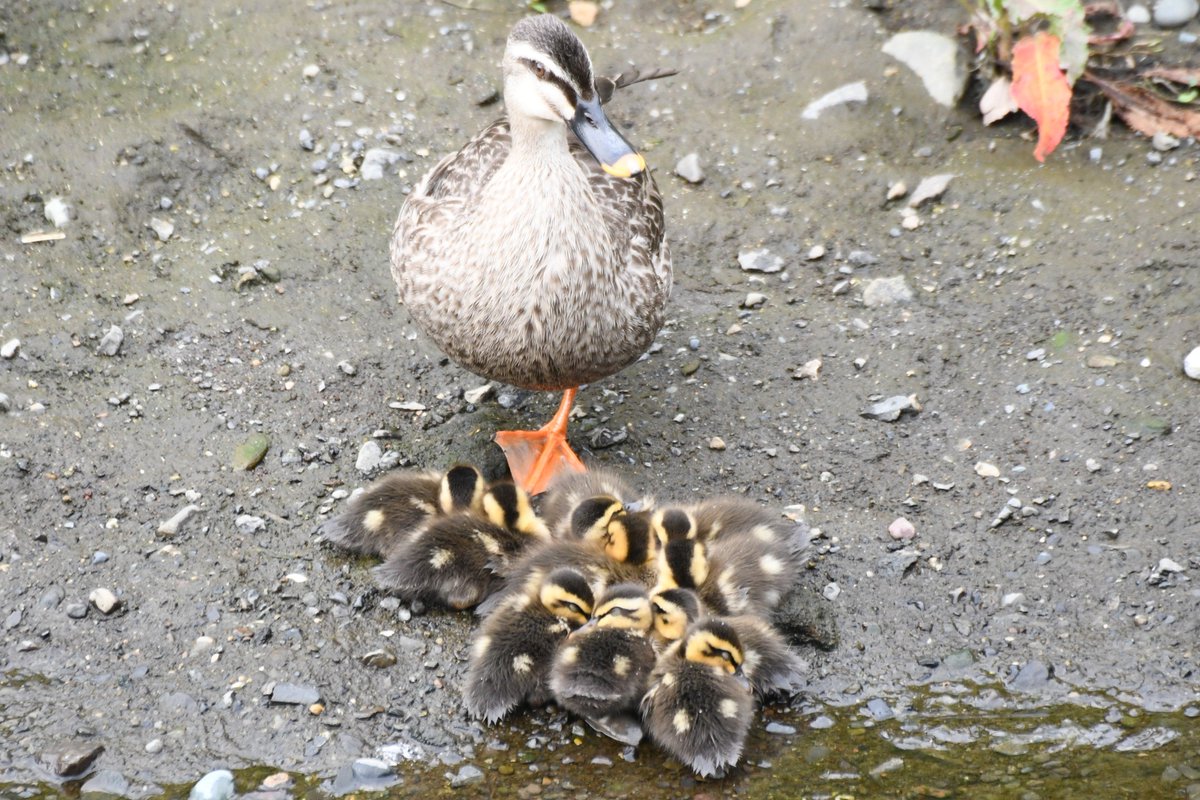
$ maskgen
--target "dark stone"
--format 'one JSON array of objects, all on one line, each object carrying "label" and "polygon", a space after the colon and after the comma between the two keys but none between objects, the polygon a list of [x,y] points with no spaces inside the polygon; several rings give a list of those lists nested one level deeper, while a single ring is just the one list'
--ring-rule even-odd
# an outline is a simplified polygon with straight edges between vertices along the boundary
[{"label": "dark stone", "polygon": [[72,743],[56,749],[46,751],[42,753],[41,760],[55,775],[68,778],[77,777],[86,773],[104,750],[104,746],[87,743]]}]

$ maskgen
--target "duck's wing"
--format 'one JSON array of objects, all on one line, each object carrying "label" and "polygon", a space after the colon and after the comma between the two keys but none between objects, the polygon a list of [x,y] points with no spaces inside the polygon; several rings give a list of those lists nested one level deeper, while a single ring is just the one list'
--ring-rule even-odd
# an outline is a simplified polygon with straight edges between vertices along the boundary
[{"label": "duck's wing", "polygon": [[595,81],[595,86],[602,104],[609,103],[616,89],[621,89],[636,83],[672,76],[678,74],[678,70],[661,68],[642,71],[635,68],[611,77],[598,77]]},{"label": "duck's wing", "polygon": [[454,197],[462,197],[485,185],[506,158],[511,147],[511,136],[507,117],[502,117],[481,131],[458,151],[443,158],[424,178],[413,192],[414,197],[433,200]]}]

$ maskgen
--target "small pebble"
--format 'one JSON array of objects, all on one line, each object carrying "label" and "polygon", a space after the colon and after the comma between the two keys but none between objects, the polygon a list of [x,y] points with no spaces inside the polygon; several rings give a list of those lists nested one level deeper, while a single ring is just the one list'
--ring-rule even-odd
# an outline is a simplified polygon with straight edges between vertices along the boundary
[{"label": "small pebble", "polygon": [[831,582],[822,588],[822,595],[828,600],[833,601],[840,595],[841,590],[839,585],[835,582]]},{"label": "small pebble", "polygon": [[109,554],[103,551],[94,551],[92,558],[92,564],[97,565],[105,563],[109,560]]},{"label": "small pebble", "polygon": [[56,228],[61,228],[68,224],[71,218],[71,207],[60,198],[54,197],[45,203],[44,208],[44,215],[47,221],[51,222]]},{"label": "small pebble", "polygon": [[1199,0],[1157,0],[1153,7],[1153,20],[1156,25],[1163,28],[1171,28],[1183,26],[1196,16],[1200,8]]},{"label": "small pebble", "polygon": [[73,778],[84,774],[91,768],[97,758],[103,753],[105,748],[101,745],[95,745],[83,743],[71,743],[62,747],[43,752],[40,757],[41,761],[56,775],[66,778]]},{"label": "small pebble", "polygon": [[899,517],[888,526],[888,533],[893,539],[900,540],[910,540],[916,536],[916,530],[912,523],[903,517]]},{"label": "small pebble", "polygon": [[156,754],[162,751],[163,747],[163,740],[160,738],[155,738],[146,743],[144,750],[149,754]]},{"label": "small pebble", "polygon": [[234,778],[230,771],[221,769],[210,772],[202,777],[193,787],[189,795],[189,800],[230,800],[234,795]]},{"label": "small pebble", "polygon": [[994,465],[987,462],[979,462],[974,467],[975,473],[981,477],[990,478],[999,477],[1000,473],[999,469]]},{"label": "small pebble", "polygon": [[248,535],[263,530],[266,526],[266,522],[263,518],[251,515],[242,514],[235,518],[235,526],[241,534]]},{"label": "small pebble", "polygon": [[814,381],[818,380],[819,371],[823,363],[820,358],[809,360],[795,370],[792,376],[795,380],[808,379]]},{"label": "small pebble", "polygon": [[98,351],[101,355],[112,357],[117,355],[123,342],[124,336],[122,329],[113,324],[100,340],[98,347]]},{"label": "small pebble", "polygon": [[679,160],[675,166],[675,174],[690,183],[695,184],[701,183],[704,179],[704,174],[701,168],[698,154],[693,152],[688,154]]},{"label": "small pebble", "polygon": [[82,619],[86,617],[88,613],[88,606],[83,603],[73,602],[65,606],[65,612],[68,618],[75,619]]},{"label": "small pebble", "polygon": [[305,78],[310,80],[318,76],[320,72],[320,67],[316,64],[308,64],[303,68],[302,73]]},{"label": "small pebble", "polygon": [[1001,600],[1002,607],[1008,607],[1023,602],[1025,599],[1025,595],[1020,592],[1012,592],[1004,595]]},{"label": "small pebble", "polygon": [[750,309],[757,308],[765,303],[767,299],[767,295],[757,292],[749,292],[746,296],[741,305],[744,308]]},{"label": "small pebble", "polygon": [[896,276],[889,278],[879,278],[869,281],[864,288],[863,295],[863,304],[870,308],[888,306],[910,302],[914,296],[904,276]]},{"label": "small pebble", "polygon": [[356,366],[347,361],[344,360],[337,363],[337,367],[342,373],[348,376],[354,376],[357,372]]},{"label": "small pebble", "polygon": [[776,273],[783,269],[784,262],[781,257],[773,255],[766,249],[750,251],[744,251],[738,254],[739,265],[743,271],[770,273]]},{"label": "small pebble", "polygon": [[1200,380],[1200,347],[1196,347],[1189,352],[1185,358],[1183,364],[1183,371],[1188,377],[1196,380]]},{"label": "small pebble", "polygon": [[171,237],[175,229],[174,225],[171,221],[155,217],[152,217],[149,224],[157,236],[160,241],[165,242]]},{"label": "small pebble", "polygon": [[200,511],[200,506],[191,504],[184,507],[168,520],[160,524],[157,531],[160,535],[169,536],[174,536],[179,530],[182,524],[192,515]]},{"label": "small pebble", "polygon": [[318,703],[320,699],[320,692],[315,688],[310,686],[290,683],[277,683],[273,688],[270,696],[271,702],[283,704],[302,705],[308,706]]},{"label": "small pebble", "polygon": [[809,249],[806,256],[807,260],[812,261],[818,260],[824,257],[826,253],[826,248],[821,245],[815,245]]},{"label": "small pebble", "polygon": [[368,474],[374,471],[381,463],[383,456],[383,451],[379,444],[373,440],[369,440],[361,446],[356,459],[355,467],[359,472]]},{"label": "small pebble", "polygon": [[1128,7],[1125,12],[1125,16],[1128,21],[1136,25],[1145,24],[1151,22],[1151,15],[1149,9],[1144,5],[1138,3]]},{"label": "small pebble", "polygon": [[726,444],[722,438],[718,436],[713,436],[708,443],[709,450],[722,451],[726,449]]},{"label": "small pebble", "polygon": [[120,602],[116,596],[109,590],[105,588],[98,588],[89,593],[89,601],[100,611],[106,615],[110,614],[119,606]]},{"label": "small pebble", "polygon": [[235,449],[232,461],[232,466],[234,470],[247,471],[254,469],[263,459],[270,446],[270,441],[268,435],[261,433],[253,433],[244,442]]},{"label": "small pebble", "polygon": [[18,338],[13,338],[0,345],[0,357],[7,359],[12,359],[17,355],[20,349],[21,343]]},{"label": "small pebble", "polygon": [[1102,468],[1100,462],[1093,458],[1088,458],[1085,462],[1085,466],[1088,471],[1093,473],[1098,471]]}]

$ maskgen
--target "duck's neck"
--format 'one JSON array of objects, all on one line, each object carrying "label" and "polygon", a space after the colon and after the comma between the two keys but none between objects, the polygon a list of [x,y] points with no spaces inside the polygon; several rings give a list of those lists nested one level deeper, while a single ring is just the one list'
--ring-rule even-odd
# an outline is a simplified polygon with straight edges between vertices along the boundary
[{"label": "duck's neck", "polygon": [[514,115],[509,120],[512,144],[509,158],[511,162],[527,167],[540,164],[572,161],[567,144],[567,127],[561,122]]}]

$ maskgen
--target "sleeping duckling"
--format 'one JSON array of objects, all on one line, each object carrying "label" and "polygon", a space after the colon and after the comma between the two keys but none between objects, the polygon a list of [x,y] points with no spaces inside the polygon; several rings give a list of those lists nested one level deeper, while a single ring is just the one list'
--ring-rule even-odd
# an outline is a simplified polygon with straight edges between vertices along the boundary
[{"label": "sleeping duckling", "polygon": [[534,544],[548,540],[546,527],[533,511],[527,494],[510,481],[501,481],[491,485],[482,498],[482,515],[465,512],[437,519],[391,553],[385,562],[374,569],[376,581],[383,588],[403,598],[431,600],[454,609],[471,608],[501,587],[507,567]]},{"label": "sleeping duckling", "polygon": [[750,727],[754,706],[753,696],[742,674],[743,654],[741,642],[735,630],[720,618],[707,618],[692,624],[682,639],[674,644],[660,657],[651,677],[651,686],[640,703],[643,724],[653,740],[701,776],[706,777],[721,773],[738,762]]},{"label": "sleeping duckling", "polygon": [[739,536],[730,538],[720,538],[707,544],[697,539],[679,538],[669,541],[660,552],[658,562],[658,589],[680,587],[694,589],[707,609],[718,614],[755,614],[767,616],[794,585],[802,565],[801,551],[793,549],[787,542],[765,541],[753,536]]},{"label": "sleeping duckling", "polygon": [[593,592],[584,577],[571,568],[561,568],[553,571],[529,591],[512,597],[487,618],[474,643],[463,691],[464,704],[472,716],[494,723],[521,704],[542,705],[551,699],[547,682],[555,650],[571,630],[585,623],[593,607]]},{"label": "sleeping duckling", "polygon": [[[741,615],[720,618],[732,627],[739,637],[743,651],[743,671],[757,697],[761,700],[774,695],[792,696],[802,687],[806,664],[788,645],[785,639],[770,624],[756,616]],[[659,642],[670,643],[682,638],[688,626],[699,618],[703,612],[698,596],[691,589],[675,588],[655,593],[651,598],[651,606],[654,619],[654,633]]]},{"label": "sleeping duckling", "polygon": [[462,511],[480,512],[485,483],[480,471],[472,465],[457,464],[444,473],[401,472],[385,476],[355,497],[343,513],[323,523],[318,530],[319,540],[356,553],[383,557],[431,519]]},{"label": "sleeping duckling", "polygon": [[[581,572],[596,589],[613,583],[634,582],[653,584],[657,574],[657,546],[646,513],[628,514],[617,510],[617,501],[609,496],[606,503],[591,503],[592,498],[580,504],[573,515],[575,522],[582,530],[580,538],[554,541],[530,551],[505,573],[505,587],[480,606],[476,613],[486,614],[496,607],[510,594],[518,592],[559,566],[569,566]],[[589,517],[582,512],[589,509]]]},{"label": "sleeping duckling", "polygon": [[548,526],[557,538],[567,538],[571,527],[569,520],[572,514],[585,499],[603,496],[613,498],[628,510],[639,510],[648,509],[652,501],[647,497],[638,495],[626,482],[613,472],[600,469],[593,469],[583,473],[565,473],[552,484],[542,505],[542,515]]},{"label": "sleeping duckling", "polygon": [[552,664],[549,684],[556,701],[564,708],[585,718],[594,728],[623,742],[636,745],[641,739],[641,731],[634,717],[639,701],[647,689],[649,676],[655,665],[656,654],[649,636],[653,621],[647,589],[640,584],[627,583],[609,587],[598,602],[591,620],[586,625],[569,635],[559,647]]},{"label": "sleeping duckling", "polygon": [[796,524],[780,517],[777,513],[748,499],[734,496],[724,496],[710,499],[697,504],[688,509],[697,527],[694,537],[709,542],[722,538],[730,538],[747,535],[765,542],[803,548],[807,543],[807,536],[797,540],[798,533]]}]

